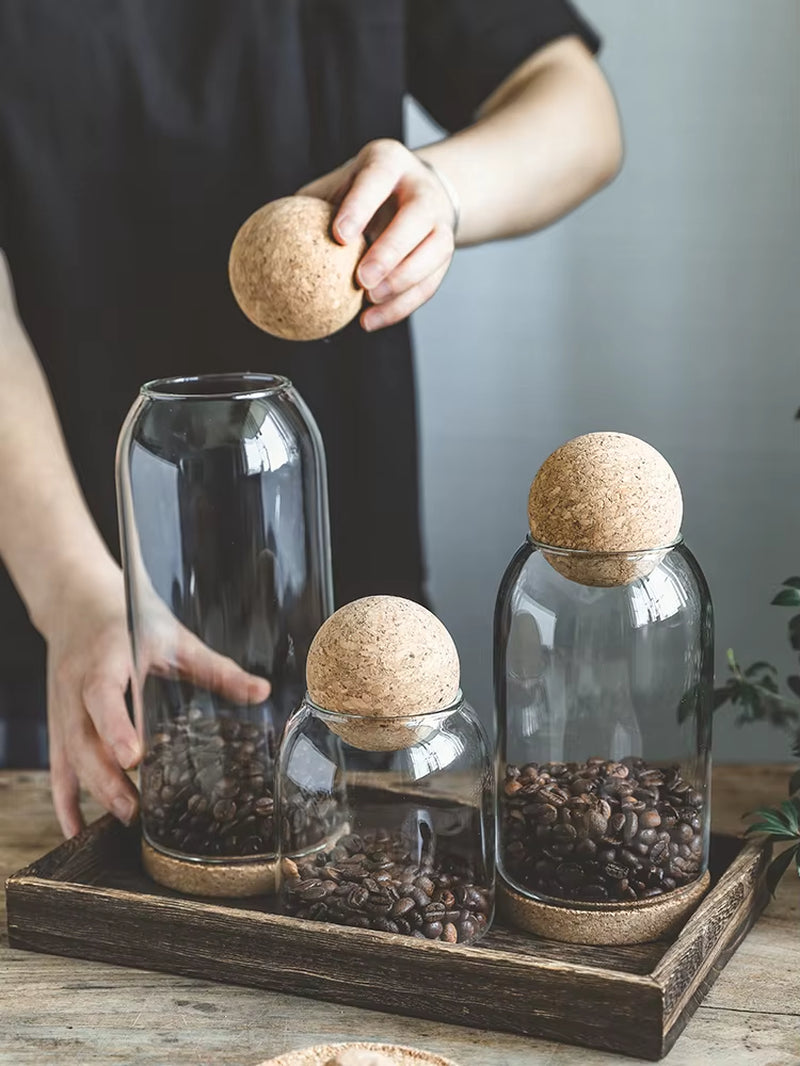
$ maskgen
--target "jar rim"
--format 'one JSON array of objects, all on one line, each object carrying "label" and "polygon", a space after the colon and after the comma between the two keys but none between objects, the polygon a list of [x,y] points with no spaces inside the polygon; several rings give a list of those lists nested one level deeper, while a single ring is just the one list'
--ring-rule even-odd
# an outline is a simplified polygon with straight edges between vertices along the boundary
[{"label": "jar rim", "polygon": [[256,399],[279,393],[292,387],[292,382],[286,377],[281,375],[245,371],[168,377],[154,379],[143,384],[140,389],[140,394],[150,399],[179,401],[184,400]]},{"label": "jar rim", "polygon": [[527,542],[535,548],[540,551],[566,557],[590,558],[605,557],[636,560],[645,557],[669,552],[684,543],[684,538],[681,532],[672,542],[657,547],[627,550],[578,549],[549,544],[538,540],[529,532],[526,537]]},{"label": "jar rim", "polygon": [[415,720],[421,718],[429,719],[436,716],[451,713],[465,703],[462,691],[459,687],[453,701],[445,707],[417,711],[404,715],[388,715],[358,714],[350,712],[334,711],[319,706],[311,697],[307,689],[303,702],[324,719],[337,720],[352,720],[363,721],[372,723],[384,721],[400,722]]}]

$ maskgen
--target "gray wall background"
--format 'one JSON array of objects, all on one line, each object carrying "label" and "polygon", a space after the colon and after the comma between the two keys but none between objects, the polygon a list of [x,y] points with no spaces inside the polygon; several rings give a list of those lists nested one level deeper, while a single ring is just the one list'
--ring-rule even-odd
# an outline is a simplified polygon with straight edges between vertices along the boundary
[{"label": "gray wall background", "polygon": [[[616,183],[567,219],[536,236],[459,253],[439,295],[414,317],[422,444],[424,526],[433,601],[461,649],[464,690],[488,721],[491,716],[491,617],[498,580],[526,530],[526,498],[530,481],[547,453],[570,436],[596,429],[617,429],[644,437],[667,456],[683,485],[686,511],[684,534],[708,575],[717,613],[718,676],[725,672],[724,649],[733,645],[742,660],[769,658],[786,674],[794,662],[785,636],[789,611],[768,605],[781,580],[800,571],[800,424],[792,420],[800,401],[800,8],[796,0],[673,0],[668,4],[641,4],[623,0],[582,0],[580,6],[605,37],[601,60],[618,97],[626,138],[626,164]],[[718,761],[787,758],[786,736],[766,726],[733,727],[733,711],[720,711],[713,745]],[[407,115],[409,144],[419,145],[440,135],[412,104]]]}]

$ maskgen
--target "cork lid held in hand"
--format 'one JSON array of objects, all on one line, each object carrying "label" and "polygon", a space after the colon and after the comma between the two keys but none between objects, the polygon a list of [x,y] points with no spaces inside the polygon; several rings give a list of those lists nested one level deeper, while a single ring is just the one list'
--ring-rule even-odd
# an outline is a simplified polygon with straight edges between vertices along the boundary
[{"label": "cork lid held in hand", "polygon": [[363,238],[342,247],[331,237],[331,226],[336,210],[334,206],[316,197],[290,196],[265,204],[246,220],[235,237],[229,257],[229,278],[234,295],[241,309],[252,322],[270,334],[290,340],[311,340],[328,336],[342,328],[359,313],[364,295],[355,282],[355,269],[367,246]]},{"label": "cork lid held in hand", "polygon": [[[456,647],[445,626],[430,612],[415,602],[392,596],[372,596],[354,601],[337,610],[322,626],[312,642],[307,659],[307,685],[310,698],[322,709],[361,718],[345,728],[349,742],[390,751],[406,745],[418,730],[417,724],[408,725],[408,719],[442,710],[452,704],[459,695],[460,669]],[[334,730],[344,736],[341,725]]]},{"label": "cork lid held in hand", "polygon": [[293,1051],[259,1064],[259,1066],[457,1066],[452,1061],[428,1052],[401,1046],[358,1042],[345,1044],[321,1045]]},{"label": "cork lid held in hand", "polygon": [[553,452],[541,467],[531,487],[527,506],[532,537],[538,542],[569,551],[593,553],[595,558],[545,552],[545,557],[563,575],[584,584],[608,586],[626,584],[652,571],[665,555],[657,550],[674,543],[680,532],[683,510],[681,490],[674,472],[660,453],[642,440],[622,433],[598,432],[574,438]]}]

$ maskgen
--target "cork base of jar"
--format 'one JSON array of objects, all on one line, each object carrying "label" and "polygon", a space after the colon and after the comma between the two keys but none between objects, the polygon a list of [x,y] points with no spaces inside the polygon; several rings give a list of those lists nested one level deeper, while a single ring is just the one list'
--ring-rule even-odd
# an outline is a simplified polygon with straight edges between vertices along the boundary
[{"label": "cork base of jar", "polygon": [[141,852],[144,869],[152,879],[163,886],[188,895],[225,898],[239,898],[274,894],[276,886],[277,861],[247,860],[239,862],[184,860],[162,853],[142,838]]},{"label": "cork base of jar", "polygon": [[500,915],[513,926],[541,937],[557,941],[589,945],[614,945],[637,944],[659,939],[677,932],[699,903],[711,883],[708,870],[703,876],[686,886],[657,897],[629,902],[593,905],[582,908],[544,902],[527,897],[512,889],[502,879],[498,879],[498,907]]},{"label": "cork base of jar", "polygon": [[258,1066],[327,1066],[331,1063],[338,1063],[340,1056],[345,1057],[351,1052],[353,1061],[357,1061],[356,1052],[380,1054],[396,1066],[457,1066],[450,1060],[428,1052],[403,1046],[359,1042],[353,1043],[314,1046],[289,1052],[261,1063]]}]

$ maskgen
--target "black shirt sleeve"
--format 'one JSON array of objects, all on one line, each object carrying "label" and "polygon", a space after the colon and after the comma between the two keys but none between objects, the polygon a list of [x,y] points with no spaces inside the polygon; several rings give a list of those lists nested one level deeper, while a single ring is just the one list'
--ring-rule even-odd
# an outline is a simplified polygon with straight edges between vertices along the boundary
[{"label": "black shirt sleeve", "polygon": [[406,12],[407,54],[407,89],[439,124],[451,132],[471,123],[480,106],[505,78],[531,54],[560,37],[578,35],[594,54],[600,47],[600,38],[568,0],[407,0]]}]

